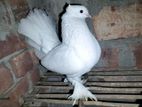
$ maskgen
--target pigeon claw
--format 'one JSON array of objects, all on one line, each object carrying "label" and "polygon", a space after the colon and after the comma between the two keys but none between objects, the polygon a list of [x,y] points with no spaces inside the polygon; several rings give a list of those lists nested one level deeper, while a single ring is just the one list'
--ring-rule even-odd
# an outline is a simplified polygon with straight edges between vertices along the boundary
[{"label": "pigeon claw", "polygon": [[96,96],[91,93],[87,96],[83,96],[79,98],[80,97],[74,94],[73,94],[67,98],[70,99],[74,102],[73,103],[72,105],[75,105],[77,101],[81,99],[82,100],[88,101],[88,99],[95,100],[93,101],[98,101],[96,97]]}]

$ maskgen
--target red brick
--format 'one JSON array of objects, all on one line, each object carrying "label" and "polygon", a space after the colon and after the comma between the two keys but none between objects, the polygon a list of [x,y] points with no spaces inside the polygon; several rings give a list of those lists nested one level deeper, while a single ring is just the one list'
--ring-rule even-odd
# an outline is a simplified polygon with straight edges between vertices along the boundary
[{"label": "red brick", "polygon": [[28,52],[30,53],[34,66],[35,64],[36,66],[39,62],[39,60],[36,56],[33,50],[32,50]]},{"label": "red brick", "polygon": [[32,69],[33,65],[32,59],[28,51],[24,51],[26,52],[21,53],[13,58],[14,59],[11,59],[10,63],[11,63],[13,70],[15,73],[17,77],[21,77],[25,75],[28,71]]},{"label": "red brick", "polygon": [[14,9],[14,6],[16,8],[20,7],[18,8],[22,7],[22,6],[27,4],[26,0],[19,0],[21,1],[17,0],[10,0],[11,5]]},{"label": "red brick", "polygon": [[20,101],[20,99],[23,98],[28,91],[29,87],[29,80],[27,76],[27,75],[19,81],[16,86],[15,88],[14,86],[14,88],[9,95],[10,99],[12,102],[16,102],[20,104],[21,106]]},{"label": "red brick", "polygon": [[142,44],[135,46],[134,49],[134,54],[136,62],[136,66],[138,69],[142,69]]},{"label": "red brick", "polygon": [[0,68],[0,94],[1,94],[9,88],[10,88],[11,84],[12,86],[13,80],[13,79],[11,74],[9,70],[10,69],[8,69],[3,65],[1,63]]},{"label": "red brick", "polygon": [[6,40],[2,41],[0,41],[0,50],[1,48],[0,54],[0,58],[4,57],[12,53],[21,49],[26,48],[26,44],[22,38],[13,34],[10,34],[10,36],[7,36]]},{"label": "red brick", "polygon": [[118,68],[119,64],[119,49],[117,48],[106,48],[102,50],[102,57],[101,57],[104,62],[105,63],[104,68],[114,69]]},{"label": "red brick", "polygon": [[1,100],[0,103],[0,107],[21,107],[19,103],[11,100]]},{"label": "red brick", "polygon": [[36,65],[31,72],[31,80],[34,85],[37,81],[39,81],[40,77],[39,69],[38,69]]},{"label": "red brick", "polygon": [[15,52],[16,51],[20,49],[26,48],[26,44],[23,38],[21,37],[19,37],[21,36],[13,33],[12,33],[7,37],[9,43],[10,42],[9,46],[10,44],[13,45],[14,45]]},{"label": "red brick", "polygon": [[28,6],[28,4],[26,0],[10,0],[10,4],[14,15],[15,16],[15,20],[18,21],[23,17],[25,17],[26,16],[29,9]]},{"label": "red brick", "polygon": [[29,86],[29,81],[27,75],[21,79],[17,84],[15,88],[14,86],[14,89],[8,94],[9,98],[9,100],[1,100],[0,103],[0,107],[21,107],[22,104],[20,100],[23,99],[24,95],[28,92]]},{"label": "red brick", "polygon": [[142,4],[134,4],[121,8],[123,7],[106,6],[105,5],[98,14],[99,15],[94,16],[93,21],[94,19],[94,27],[96,35],[99,40],[106,40],[122,38],[134,37],[137,36],[142,35],[142,13]]}]

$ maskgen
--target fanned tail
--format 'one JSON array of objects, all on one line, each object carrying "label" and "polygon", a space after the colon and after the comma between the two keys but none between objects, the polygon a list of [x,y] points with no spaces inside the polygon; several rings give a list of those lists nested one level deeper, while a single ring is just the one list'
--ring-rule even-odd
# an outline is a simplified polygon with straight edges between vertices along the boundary
[{"label": "fanned tail", "polygon": [[22,19],[20,22],[18,29],[18,32],[26,36],[27,37],[28,37],[27,41],[31,46],[35,48],[37,56],[40,58],[45,54],[49,53],[48,52],[59,44],[60,44],[60,42],[57,35],[55,26],[52,22],[50,18],[45,11],[38,9],[34,9],[32,12],[31,10],[27,17]]}]

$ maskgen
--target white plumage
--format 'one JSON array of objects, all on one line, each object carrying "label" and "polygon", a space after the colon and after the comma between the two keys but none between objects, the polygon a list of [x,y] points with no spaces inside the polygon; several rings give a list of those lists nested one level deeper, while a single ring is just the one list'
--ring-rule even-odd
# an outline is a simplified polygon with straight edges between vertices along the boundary
[{"label": "white plumage", "polygon": [[95,96],[84,86],[82,81],[81,78],[82,75],[90,71],[93,66],[97,63],[100,57],[101,51],[100,47],[97,41],[93,35],[90,31],[85,21],[86,18],[90,16],[86,7],[78,5],[69,5],[66,9],[66,11],[62,17],[62,42],[59,41],[56,31],[52,22],[45,12],[42,11],[37,9],[33,11],[31,11],[27,18],[21,20],[18,31],[23,34],[29,38],[28,40],[29,44],[35,48],[36,55],[41,59],[41,64],[48,69],[58,73],[64,74],[67,76],[67,80],[71,82],[74,87],[74,91],[73,93],[69,98],[73,99],[75,105],[75,101],[79,99],[85,99],[90,98],[96,100],[97,100]]}]

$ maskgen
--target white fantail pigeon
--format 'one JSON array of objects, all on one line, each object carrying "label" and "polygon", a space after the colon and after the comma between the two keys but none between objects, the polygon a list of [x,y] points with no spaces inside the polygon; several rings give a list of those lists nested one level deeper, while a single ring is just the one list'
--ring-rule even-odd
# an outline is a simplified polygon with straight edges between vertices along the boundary
[{"label": "white fantail pigeon", "polygon": [[27,17],[21,20],[21,21],[18,28],[18,32],[28,37],[28,43],[35,48],[35,52],[37,56],[41,60],[41,64],[49,70],[62,74],[66,75],[68,81],[71,82],[74,87],[74,89],[73,93],[69,98],[74,100],[74,105],[77,99],[85,99],[87,100],[88,98],[96,100],[98,99],[83,85],[83,81],[81,80],[81,76],[86,73],[90,71],[93,66],[97,63],[100,57],[101,53],[101,49],[98,42],[94,36],[90,31],[86,23],[85,19],[92,16],[90,16],[86,7],[79,5],[68,5],[67,9],[66,7],[66,11],[62,16],[62,21],[61,25],[62,29],[61,34],[62,32],[62,43],[59,39],[57,35],[55,26],[52,22],[50,18],[46,13],[46,12],[39,9],[35,9],[29,13]]}]

